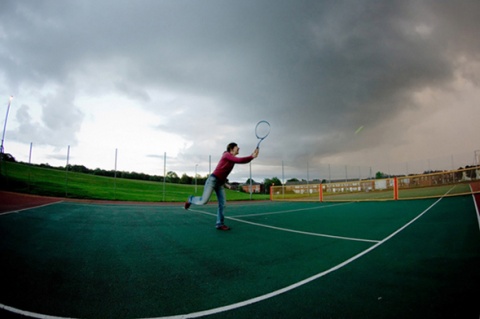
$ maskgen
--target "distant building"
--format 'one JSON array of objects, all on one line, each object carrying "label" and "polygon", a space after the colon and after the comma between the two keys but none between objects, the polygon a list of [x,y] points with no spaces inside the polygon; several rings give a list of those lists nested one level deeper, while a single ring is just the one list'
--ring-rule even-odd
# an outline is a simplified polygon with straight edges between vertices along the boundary
[{"label": "distant building", "polygon": [[240,184],[241,183],[235,182],[231,182],[233,183],[229,183],[227,184],[229,185],[225,186],[231,190],[239,190]]},{"label": "distant building", "polygon": [[250,192],[250,188],[252,190],[251,192],[254,193],[262,193],[264,190],[264,185],[260,183],[256,182],[252,182],[252,185],[249,184],[251,183],[246,183],[241,185],[242,190],[247,193],[251,193]]}]

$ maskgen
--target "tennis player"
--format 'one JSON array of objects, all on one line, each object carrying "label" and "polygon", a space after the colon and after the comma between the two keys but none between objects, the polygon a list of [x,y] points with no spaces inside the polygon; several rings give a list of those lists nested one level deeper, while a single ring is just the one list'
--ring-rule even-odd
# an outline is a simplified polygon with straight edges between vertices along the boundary
[{"label": "tennis player", "polygon": [[235,164],[243,164],[248,163],[258,156],[259,151],[258,147],[250,156],[244,157],[237,157],[240,149],[236,143],[229,143],[227,149],[223,154],[213,173],[207,178],[204,188],[203,196],[199,197],[190,196],[185,203],[184,207],[187,211],[191,205],[205,205],[209,200],[214,190],[218,200],[218,207],[216,225],[217,230],[229,230],[230,228],[224,224],[224,210],[226,203],[225,191],[224,187],[228,176],[232,170]]}]

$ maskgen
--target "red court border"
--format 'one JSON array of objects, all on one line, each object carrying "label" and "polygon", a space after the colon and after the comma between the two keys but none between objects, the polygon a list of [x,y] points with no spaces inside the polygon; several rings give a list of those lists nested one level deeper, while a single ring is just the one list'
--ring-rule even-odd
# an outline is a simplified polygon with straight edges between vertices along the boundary
[{"label": "red court border", "polygon": [[90,204],[121,204],[144,205],[178,205],[183,207],[183,203],[152,202],[115,201],[101,200],[78,199],[32,195],[12,192],[4,191],[0,191],[0,214],[10,212],[41,206],[64,201],[65,202],[92,203]]},{"label": "red court border", "polygon": [[16,193],[4,191],[0,191],[0,213],[10,212],[25,209],[44,205],[62,201],[62,199],[60,198],[31,195]]}]

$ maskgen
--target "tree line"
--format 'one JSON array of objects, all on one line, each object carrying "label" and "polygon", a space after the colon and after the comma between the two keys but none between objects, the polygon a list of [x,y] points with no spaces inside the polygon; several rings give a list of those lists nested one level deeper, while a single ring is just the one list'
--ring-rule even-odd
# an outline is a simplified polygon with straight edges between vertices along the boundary
[{"label": "tree line", "polygon": [[[203,176],[197,175],[196,179],[195,181],[195,176],[190,176],[185,173],[179,177],[176,172],[170,171],[166,173],[165,177],[160,175],[152,175],[144,173],[99,169],[101,168],[90,169],[83,165],[72,165],[70,164],[66,167],[62,166],[58,167],[51,166],[48,164],[26,164],[45,168],[61,170],[65,170],[72,172],[108,177],[114,177],[128,179],[157,182],[164,182],[178,184],[192,185],[196,183],[198,185],[204,185],[209,175]],[[276,177],[271,178],[265,178],[263,182],[266,189],[269,189],[273,184],[277,185],[281,185],[281,181]],[[250,183],[250,179],[247,179],[246,184]],[[252,183],[256,183],[253,179]]]},{"label": "tree line", "polygon": [[[171,171],[167,172],[165,177],[160,175],[152,175],[144,173],[122,171],[108,170],[98,168],[92,169],[88,168],[83,165],[71,165],[56,167],[46,164],[33,164],[23,163],[23,164],[36,166],[51,169],[64,170],[81,173],[107,177],[114,177],[137,180],[157,182],[164,182],[178,184],[192,185],[196,183],[198,185],[204,185],[209,175],[203,176],[197,175],[196,180],[194,176],[189,176],[185,173],[179,177],[176,172]],[[272,185],[283,185],[278,177],[273,177],[263,179],[264,190],[269,190]],[[8,154],[4,154],[4,155],[0,160],[16,162],[15,158]],[[391,176],[382,172],[377,172],[375,175],[375,179],[387,178]],[[304,182],[308,182],[302,179],[301,181],[295,178],[287,180],[287,183]],[[325,183],[328,181],[324,180],[315,180],[312,182]],[[435,171],[427,171],[423,174],[433,173]],[[245,185],[250,183],[249,179],[246,180]],[[466,165],[466,168],[475,167]],[[253,179],[252,183],[256,183]],[[468,174],[473,174],[469,172]]]}]

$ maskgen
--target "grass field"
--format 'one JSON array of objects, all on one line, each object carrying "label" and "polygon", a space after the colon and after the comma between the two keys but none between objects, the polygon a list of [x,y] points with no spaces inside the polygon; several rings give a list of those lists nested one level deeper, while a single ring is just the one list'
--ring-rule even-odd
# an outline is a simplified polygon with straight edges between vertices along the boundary
[{"label": "grass field", "polygon": [[[204,186],[198,184],[196,194],[194,185],[190,185],[145,181],[106,177],[39,167],[20,163],[2,162],[2,188],[6,190],[46,196],[64,197],[84,199],[116,200],[120,201],[171,202],[184,202],[189,195],[201,195]],[[250,200],[250,194],[226,189],[227,200]],[[269,195],[259,194],[252,194],[252,199],[268,199]],[[212,201],[217,200],[213,194]]]}]

